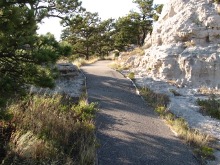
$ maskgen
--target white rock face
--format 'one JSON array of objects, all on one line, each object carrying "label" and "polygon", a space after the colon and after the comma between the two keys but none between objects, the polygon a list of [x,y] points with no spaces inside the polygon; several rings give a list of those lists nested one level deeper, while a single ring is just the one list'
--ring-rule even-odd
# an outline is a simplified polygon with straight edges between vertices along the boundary
[{"label": "white rock face", "polygon": [[152,78],[175,82],[179,86],[189,86],[198,87],[205,86],[209,87],[220,88],[220,16],[218,12],[220,12],[220,5],[216,4],[211,0],[170,0],[164,7],[160,17],[158,21],[155,25],[152,34],[148,36],[145,41],[145,55],[139,62],[135,61],[134,71],[138,72],[139,74],[146,75],[146,74]]},{"label": "white rock face", "polygon": [[218,13],[220,6],[214,3],[210,0],[170,0],[164,7],[160,17],[154,28],[152,35],[146,39],[146,45],[151,46],[151,45],[155,46],[166,45],[171,43],[175,43],[194,42],[196,46],[199,44],[206,45],[212,43],[220,43],[220,34],[219,36],[220,28],[220,17]]},{"label": "white rock face", "polygon": [[54,89],[44,88],[37,88],[33,86],[31,87],[30,92],[31,93],[39,93],[58,94],[64,94],[69,96],[75,100],[75,102],[79,101],[79,99],[83,92],[83,89],[85,85],[85,78],[84,76],[76,66],[71,63],[66,63],[66,62],[64,63],[58,63],[57,66],[56,66],[60,74],[59,78],[55,80],[55,87]]}]

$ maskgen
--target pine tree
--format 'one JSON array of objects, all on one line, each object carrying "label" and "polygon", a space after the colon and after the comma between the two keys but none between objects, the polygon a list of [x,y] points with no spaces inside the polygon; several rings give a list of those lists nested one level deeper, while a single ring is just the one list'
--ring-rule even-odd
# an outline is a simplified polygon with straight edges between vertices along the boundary
[{"label": "pine tree", "polygon": [[27,85],[33,84],[37,86],[48,87],[54,87],[53,78],[51,70],[51,64],[55,62],[59,56],[59,44],[52,35],[41,36],[37,36],[36,32],[37,28],[37,24],[41,22],[46,17],[58,17],[64,20],[68,20],[74,13],[82,10],[80,6],[82,4],[76,0],[52,0],[48,1],[36,0],[2,0],[0,3],[0,97],[12,93],[16,93],[27,87]]}]

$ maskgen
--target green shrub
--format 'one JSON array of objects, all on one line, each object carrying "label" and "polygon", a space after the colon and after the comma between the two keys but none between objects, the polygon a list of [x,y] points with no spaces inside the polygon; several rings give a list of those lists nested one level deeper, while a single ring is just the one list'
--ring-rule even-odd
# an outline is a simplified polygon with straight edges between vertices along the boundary
[{"label": "green shrub", "polygon": [[216,158],[213,156],[214,152],[213,148],[211,148],[207,146],[203,146],[195,150],[195,153],[201,156],[202,159],[206,159],[213,160]]},{"label": "green shrub", "polygon": [[205,113],[203,114],[208,115],[214,118],[220,119],[220,101],[219,99],[215,99],[215,97],[213,96],[207,100],[202,100],[198,99],[197,102],[200,107],[201,105],[201,109],[202,113]]},{"label": "green shrub", "polygon": [[155,110],[159,115],[164,116],[167,111],[166,107],[162,106],[159,106],[155,108]]}]

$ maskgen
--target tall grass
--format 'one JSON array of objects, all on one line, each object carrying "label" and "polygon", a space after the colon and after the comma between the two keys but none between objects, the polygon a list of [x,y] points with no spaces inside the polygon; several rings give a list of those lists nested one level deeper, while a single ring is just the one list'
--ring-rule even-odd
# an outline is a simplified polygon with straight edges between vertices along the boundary
[{"label": "tall grass", "polygon": [[[79,164],[86,165],[93,164],[95,160],[95,150],[96,142],[94,132],[95,129],[93,120],[95,113],[95,103],[88,104],[83,99],[77,104],[73,104],[69,97],[58,95],[53,96],[41,95],[31,95],[22,100],[20,100],[8,107],[8,111],[14,116],[11,122],[15,126],[16,130],[11,137],[8,147],[8,153],[3,162],[6,164],[14,164],[18,161],[22,164]],[[25,148],[31,147],[35,149],[28,153],[28,157],[25,156]],[[36,142],[36,146],[32,144]]]}]

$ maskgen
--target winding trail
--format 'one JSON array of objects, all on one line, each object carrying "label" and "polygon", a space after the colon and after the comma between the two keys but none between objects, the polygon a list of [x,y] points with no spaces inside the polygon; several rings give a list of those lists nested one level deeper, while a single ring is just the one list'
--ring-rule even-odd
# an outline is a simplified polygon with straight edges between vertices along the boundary
[{"label": "winding trail", "polygon": [[134,88],[129,80],[125,78],[119,73],[108,67],[109,61],[100,61],[93,64],[81,67],[87,78],[87,84],[89,99],[90,102],[99,102],[99,110],[96,119],[97,134],[100,144],[97,152],[98,158],[98,165],[195,165],[199,164],[188,147],[173,134],[167,125],[154,113],[153,109],[146,104],[136,93]]}]

